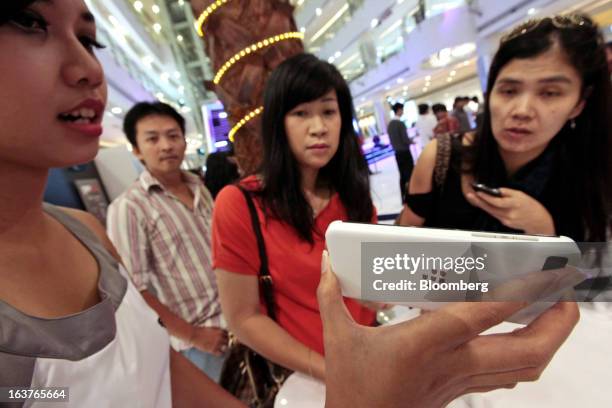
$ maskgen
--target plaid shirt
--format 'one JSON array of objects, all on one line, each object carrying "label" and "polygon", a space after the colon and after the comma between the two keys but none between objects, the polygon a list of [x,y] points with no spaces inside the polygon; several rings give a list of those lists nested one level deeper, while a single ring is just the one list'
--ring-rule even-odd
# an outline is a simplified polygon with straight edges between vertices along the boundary
[{"label": "plaid shirt", "polygon": [[[121,256],[124,264],[138,291],[148,289],[175,314],[193,325],[225,328],[226,324],[221,314],[217,285],[212,266],[211,243],[211,225],[213,205],[212,197],[199,178],[191,173],[183,172],[183,178],[194,194],[193,211],[184,205],[178,198],[164,188],[146,169],[129,189],[114,201],[109,207],[107,225],[109,235]],[[179,351],[189,346],[177,338],[171,338],[173,347]]]}]

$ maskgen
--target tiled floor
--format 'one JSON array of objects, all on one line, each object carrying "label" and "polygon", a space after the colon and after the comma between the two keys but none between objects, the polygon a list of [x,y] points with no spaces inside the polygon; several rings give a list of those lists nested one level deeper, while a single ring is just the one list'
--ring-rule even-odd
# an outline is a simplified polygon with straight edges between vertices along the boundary
[{"label": "tiled floor", "polygon": [[[372,198],[377,209],[379,215],[392,214],[398,214],[401,210],[402,206],[399,187],[399,174],[396,162],[394,156],[390,156],[369,166],[373,173],[370,177],[371,190]],[[412,152],[416,163],[417,156],[419,152],[415,145]]]},{"label": "tiled floor", "polygon": [[370,177],[371,191],[372,198],[377,209],[379,215],[390,214],[398,214],[402,206],[399,187],[399,174],[396,162],[394,156],[390,156],[369,166],[373,173]]}]

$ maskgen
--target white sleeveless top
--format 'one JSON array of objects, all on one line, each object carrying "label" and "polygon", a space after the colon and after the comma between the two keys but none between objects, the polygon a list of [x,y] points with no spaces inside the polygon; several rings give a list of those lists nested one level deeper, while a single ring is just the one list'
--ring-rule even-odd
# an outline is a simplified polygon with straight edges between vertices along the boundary
[{"label": "white sleeveless top", "polygon": [[100,271],[98,286],[101,301],[88,309],[73,315],[52,319],[45,319],[27,315],[0,300],[0,387],[69,387],[69,402],[65,404],[36,402],[0,403],[1,407],[87,407],[104,408],[108,407],[159,408],[171,407],[171,394],[169,364],[169,337],[165,329],[160,326],[157,315],[147,304],[120,268],[119,264],[106,250],[94,234],[85,226],[56,207],[45,205],[45,211],[59,221],[83,243],[97,260]]}]

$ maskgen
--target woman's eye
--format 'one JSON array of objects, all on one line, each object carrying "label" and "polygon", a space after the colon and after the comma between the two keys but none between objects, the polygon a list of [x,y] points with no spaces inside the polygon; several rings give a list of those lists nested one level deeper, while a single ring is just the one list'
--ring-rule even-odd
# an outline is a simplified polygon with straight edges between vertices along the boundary
[{"label": "woman's eye", "polygon": [[498,91],[503,95],[510,96],[516,94],[516,91],[513,89],[502,89]]},{"label": "woman's eye", "polygon": [[336,110],[330,109],[331,110],[326,110],[325,109],[324,114],[330,116],[335,114],[336,112]]},{"label": "woman's eye", "polygon": [[26,10],[17,14],[12,18],[10,22],[15,26],[21,29],[28,31],[46,31],[48,24],[41,16],[31,11]]},{"label": "woman's eye", "polygon": [[560,92],[552,91],[545,91],[541,93],[543,96],[549,98],[556,97],[560,95]]},{"label": "woman's eye", "polygon": [[299,110],[292,113],[296,116],[301,117],[305,117],[307,114],[308,113],[304,110]]},{"label": "woman's eye", "polygon": [[93,38],[86,36],[84,36],[79,38],[79,39],[81,43],[88,51],[93,52],[94,49],[101,49],[106,48],[106,47]]}]

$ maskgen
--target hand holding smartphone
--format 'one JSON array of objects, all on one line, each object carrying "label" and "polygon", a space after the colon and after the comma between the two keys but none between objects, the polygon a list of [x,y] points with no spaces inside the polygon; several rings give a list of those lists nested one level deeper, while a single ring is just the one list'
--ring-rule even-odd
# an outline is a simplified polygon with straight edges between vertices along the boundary
[{"label": "hand holding smartphone", "polygon": [[502,197],[502,195],[501,191],[497,188],[490,187],[482,183],[472,182],[471,185],[474,190],[486,193],[487,194],[497,197]]}]

